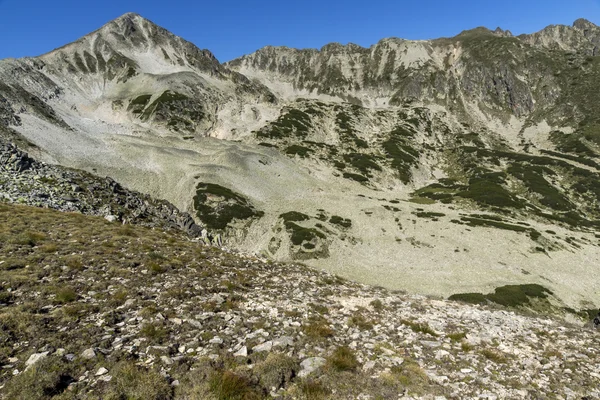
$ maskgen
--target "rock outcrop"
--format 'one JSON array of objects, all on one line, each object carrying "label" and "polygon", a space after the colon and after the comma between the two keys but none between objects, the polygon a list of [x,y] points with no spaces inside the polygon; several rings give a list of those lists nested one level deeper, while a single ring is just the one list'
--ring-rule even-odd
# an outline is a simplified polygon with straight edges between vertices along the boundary
[{"label": "rock outcrop", "polygon": [[103,179],[84,172],[38,162],[12,144],[0,139],[0,201],[23,204],[71,212],[79,212],[90,215],[100,215],[115,221],[158,227],[165,229],[178,229],[194,237],[200,237],[203,230],[188,213],[181,212],[169,202],[152,199],[150,196],[126,189],[109,177]]}]

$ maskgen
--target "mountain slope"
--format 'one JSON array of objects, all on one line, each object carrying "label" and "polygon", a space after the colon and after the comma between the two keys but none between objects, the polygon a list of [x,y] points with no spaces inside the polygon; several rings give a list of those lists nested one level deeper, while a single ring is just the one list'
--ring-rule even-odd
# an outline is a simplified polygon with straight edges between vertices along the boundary
[{"label": "mountain slope", "polygon": [[598,93],[599,59],[593,54],[598,28],[585,21],[516,38],[506,31],[477,28],[454,37],[421,42],[387,38],[368,49],[353,45],[329,44],[319,51],[269,47],[222,65],[213,56],[139,16],[129,13],[77,41],[37,58],[0,61],[0,121],[5,135],[23,138],[33,144],[29,150],[36,157],[114,179],[129,188],[165,199],[224,237],[228,246],[264,254],[278,260],[299,260],[355,280],[418,292],[445,296],[468,292],[489,293],[504,285],[539,284],[551,290],[562,301],[576,309],[592,308],[600,302],[599,279],[593,267],[600,254],[598,235],[600,212]]},{"label": "mountain slope", "polygon": [[[107,222],[100,218],[0,203],[0,399],[156,398],[165,399],[282,398],[286,399],[397,398],[399,393],[414,397],[444,396],[448,398],[490,397],[515,398],[564,395],[598,397],[597,377],[600,373],[595,332],[557,320],[496,307],[472,305],[393,293],[384,289],[350,282],[325,272],[312,270],[301,265],[273,263],[259,257],[229,252],[195,243],[177,233]],[[544,291],[528,290],[530,297],[513,288],[495,296],[534,310],[551,298]]]}]

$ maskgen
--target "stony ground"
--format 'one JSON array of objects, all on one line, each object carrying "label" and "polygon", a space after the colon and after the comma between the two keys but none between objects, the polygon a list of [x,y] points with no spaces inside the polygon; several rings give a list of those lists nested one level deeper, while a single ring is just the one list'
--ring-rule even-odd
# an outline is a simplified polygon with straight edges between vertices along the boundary
[{"label": "stony ground", "polygon": [[264,259],[214,248],[190,240],[179,233],[112,223],[101,218],[0,203],[0,398],[205,399],[303,398],[308,399],[487,398],[600,398],[600,357],[597,347],[599,332],[543,316],[503,309],[469,305],[398,293],[349,281],[296,264],[275,264]]}]

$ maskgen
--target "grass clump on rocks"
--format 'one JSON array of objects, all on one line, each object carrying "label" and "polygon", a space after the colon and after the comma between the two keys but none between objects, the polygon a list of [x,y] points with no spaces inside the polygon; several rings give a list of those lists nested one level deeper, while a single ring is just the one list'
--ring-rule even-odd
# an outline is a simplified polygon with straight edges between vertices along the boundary
[{"label": "grass clump on rocks", "polygon": [[230,371],[215,371],[209,379],[209,384],[210,390],[217,400],[257,400],[264,398],[261,392],[254,386],[249,378],[240,374]]},{"label": "grass clump on rocks", "polygon": [[357,369],[359,365],[359,363],[353,350],[345,346],[341,346],[336,348],[333,352],[327,359],[327,366],[337,371],[353,371]]}]

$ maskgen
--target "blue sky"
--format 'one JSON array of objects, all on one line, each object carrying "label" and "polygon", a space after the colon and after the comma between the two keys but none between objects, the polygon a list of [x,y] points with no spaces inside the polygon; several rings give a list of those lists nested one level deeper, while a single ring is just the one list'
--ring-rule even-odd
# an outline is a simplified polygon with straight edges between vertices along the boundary
[{"label": "blue sky", "polygon": [[548,0],[505,0],[501,1],[471,0],[452,1],[434,0],[407,1],[395,0],[304,0],[300,1],[268,0],[263,1],[183,0],[154,1],[144,0],[105,0],[92,2],[84,0],[0,0],[0,58],[30,56],[42,54],[79,38],[126,12],[136,12],[201,47],[211,50],[222,62],[254,51],[266,45],[282,45],[301,48],[319,48],[330,42],[353,43],[368,47],[382,38],[394,36],[409,39],[424,39],[455,35],[465,29],[482,26],[494,29],[499,26],[516,34],[533,32],[551,24],[569,24],[580,16],[600,25],[600,0],[572,0],[568,1]]}]

